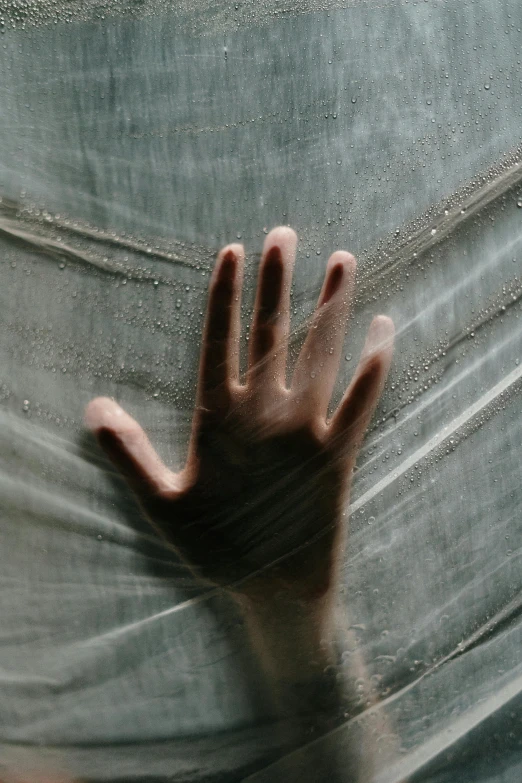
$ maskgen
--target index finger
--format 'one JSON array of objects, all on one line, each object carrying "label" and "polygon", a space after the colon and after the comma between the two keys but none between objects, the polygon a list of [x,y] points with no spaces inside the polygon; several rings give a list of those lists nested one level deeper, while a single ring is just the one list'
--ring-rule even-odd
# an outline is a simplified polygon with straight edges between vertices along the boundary
[{"label": "index finger", "polygon": [[226,246],[219,254],[211,281],[206,320],[202,344],[198,392],[198,405],[205,407],[214,407],[219,398],[223,399],[228,396],[231,381],[238,377],[240,299],[243,252],[242,245],[235,244]]}]

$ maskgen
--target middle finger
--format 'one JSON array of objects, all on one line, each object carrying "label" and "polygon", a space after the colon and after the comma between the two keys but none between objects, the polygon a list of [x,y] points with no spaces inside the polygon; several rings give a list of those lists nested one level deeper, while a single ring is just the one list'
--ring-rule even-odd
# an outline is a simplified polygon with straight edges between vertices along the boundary
[{"label": "middle finger", "polygon": [[285,388],[288,339],[290,320],[290,292],[297,240],[297,234],[289,227],[279,227],[272,230],[265,240],[258,278],[258,284],[249,347],[249,367],[247,375],[247,383],[256,394],[268,395],[276,389]]}]

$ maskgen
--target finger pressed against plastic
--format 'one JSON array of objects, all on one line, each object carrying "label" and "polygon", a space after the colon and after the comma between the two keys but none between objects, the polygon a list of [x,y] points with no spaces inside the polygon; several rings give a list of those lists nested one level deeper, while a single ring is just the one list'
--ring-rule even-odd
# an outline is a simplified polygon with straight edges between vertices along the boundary
[{"label": "finger pressed against plastic", "polygon": [[392,320],[385,316],[376,316],[371,324],[355,376],[343,397],[329,424],[329,432],[328,436],[330,444],[341,456],[354,456],[358,450],[379,400],[392,359],[394,338],[394,326]]},{"label": "finger pressed against plastic", "polygon": [[247,376],[247,383],[255,393],[269,395],[274,388],[284,386],[286,378],[286,365],[290,316],[290,291],[297,239],[295,232],[287,227],[279,227],[272,230],[266,238],[259,271],[258,282],[249,347],[249,366]]},{"label": "finger pressed against plastic", "polygon": [[238,244],[234,244],[223,250],[224,254],[229,248],[236,255],[237,263],[234,284],[234,295],[231,307],[230,318],[231,323],[230,330],[228,359],[229,373],[230,380],[234,382],[239,382],[240,356],[241,320],[241,300],[244,272],[244,249],[242,245]]},{"label": "finger pressed against plastic", "polygon": [[101,447],[127,481],[130,487],[140,499],[152,497],[164,491],[178,489],[174,474],[163,464],[140,425],[113,400],[105,397],[99,397],[92,400],[87,407],[84,416],[85,424],[95,435]]},{"label": "finger pressed against plastic", "polygon": [[228,394],[230,379],[237,378],[238,368],[239,336],[239,308],[240,278],[242,270],[243,248],[239,245],[231,245],[223,249],[218,257],[215,269],[211,279],[206,320],[201,352],[200,371],[198,393],[198,404],[207,407],[214,407],[217,399]]},{"label": "finger pressed against plastic", "polygon": [[356,263],[354,257],[344,251],[337,251],[330,257],[327,267],[324,282],[310,328],[297,361],[291,386],[301,405],[306,407],[308,413],[317,413],[325,418],[335,382],[345,335],[346,324],[355,277]]}]

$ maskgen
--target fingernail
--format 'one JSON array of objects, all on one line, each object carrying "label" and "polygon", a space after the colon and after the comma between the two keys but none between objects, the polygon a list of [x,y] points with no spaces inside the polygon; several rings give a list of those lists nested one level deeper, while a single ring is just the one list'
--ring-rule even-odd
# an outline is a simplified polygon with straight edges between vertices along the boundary
[{"label": "fingernail", "polygon": [[281,249],[278,245],[273,245],[270,249],[267,254],[265,262],[265,271],[275,269],[279,269],[282,265],[282,254]]},{"label": "fingernail", "polygon": [[328,279],[323,301],[322,304],[326,304],[334,295],[339,290],[344,274],[344,268],[342,264],[336,264],[331,270]]},{"label": "fingernail", "polygon": [[278,307],[280,299],[284,272],[282,255],[281,250],[278,246],[273,246],[268,252],[264,264],[262,272],[260,299],[260,308],[259,317],[263,320],[271,319]]},{"label": "fingernail", "polygon": [[235,254],[230,248],[225,254],[223,258],[223,262],[234,262],[236,258]]},{"label": "fingernail", "polygon": [[222,259],[221,266],[219,272],[219,277],[222,278],[233,279],[235,275],[236,269],[236,255],[230,248],[224,255]]}]

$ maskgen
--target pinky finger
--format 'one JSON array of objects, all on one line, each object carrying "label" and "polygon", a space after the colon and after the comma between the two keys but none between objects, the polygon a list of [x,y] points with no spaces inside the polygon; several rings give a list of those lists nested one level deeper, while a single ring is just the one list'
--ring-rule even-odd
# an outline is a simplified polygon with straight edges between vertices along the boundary
[{"label": "pinky finger", "polygon": [[174,474],[163,464],[140,425],[113,400],[106,397],[94,398],[88,405],[84,415],[84,422],[96,437],[100,446],[125,479],[138,498],[144,502],[166,491],[175,489]]},{"label": "pinky finger", "polygon": [[341,401],[329,424],[329,440],[331,448],[342,457],[355,457],[360,447],[369,424],[379,401],[392,360],[395,331],[393,321],[385,316],[377,316],[371,323],[356,374]]}]

